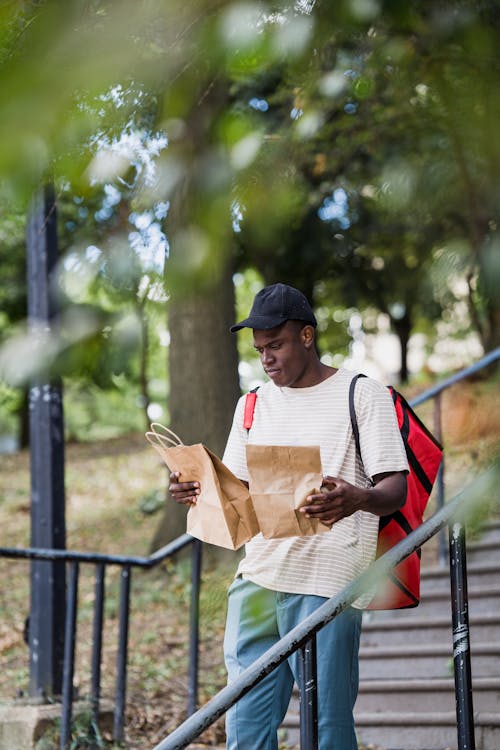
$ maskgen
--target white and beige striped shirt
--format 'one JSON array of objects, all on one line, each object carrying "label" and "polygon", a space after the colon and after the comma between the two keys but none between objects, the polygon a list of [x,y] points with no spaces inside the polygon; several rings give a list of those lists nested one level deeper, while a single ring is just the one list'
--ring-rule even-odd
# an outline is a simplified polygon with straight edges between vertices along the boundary
[{"label": "white and beige striped shirt", "polygon": [[[245,447],[247,443],[263,445],[319,445],[323,474],[338,477],[358,486],[369,487],[371,477],[379,473],[408,470],[408,466],[392,400],[387,388],[375,380],[363,378],[356,383],[355,405],[359,428],[363,466],[357,459],[349,414],[348,393],[353,373],[341,368],[326,380],[312,387],[300,388],[279,387],[269,381],[258,390],[253,424],[249,432],[243,427],[244,396],[238,402],[223,461],[240,480],[248,481]],[[333,525],[332,530],[312,536],[267,540],[258,534],[246,546],[245,555],[236,573],[265,588],[288,593],[314,594],[325,597],[332,597],[365,569],[375,557],[379,517],[367,512],[359,511]],[[372,595],[368,594],[357,601],[355,606],[365,607]]]}]

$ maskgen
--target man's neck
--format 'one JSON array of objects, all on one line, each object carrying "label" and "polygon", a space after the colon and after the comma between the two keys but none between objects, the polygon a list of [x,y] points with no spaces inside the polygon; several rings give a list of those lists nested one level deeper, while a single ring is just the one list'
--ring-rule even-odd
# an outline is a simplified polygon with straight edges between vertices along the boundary
[{"label": "man's neck", "polygon": [[311,387],[317,385],[332,376],[337,372],[337,369],[324,364],[319,359],[312,363],[305,374],[305,377],[301,379],[301,383],[300,386],[291,386],[296,388]]}]

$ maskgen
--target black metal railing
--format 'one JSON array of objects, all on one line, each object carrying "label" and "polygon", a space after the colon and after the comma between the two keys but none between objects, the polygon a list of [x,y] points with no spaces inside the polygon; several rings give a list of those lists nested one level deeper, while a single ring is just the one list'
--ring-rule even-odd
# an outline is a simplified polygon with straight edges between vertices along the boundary
[{"label": "black metal railing", "polygon": [[106,568],[117,565],[121,570],[118,612],[118,636],[113,723],[113,740],[123,742],[126,699],[131,580],[133,568],[150,569],[167,560],[184,548],[191,544],[191,590],[190,594],[188,692],[187,714],[191,715],[196,710],[198,686],[199,620],[199,602],[201,575],[202,543],[186,534],[147,557],[94,553],[63,550],[0,548],[0,557],[7,558],[67,563],[69,567],[66,602],[65,634],[61,707],[60,750],[66,750],[70,742],[71,732],[74,683],[79,576],[82,563],[95,565],[94,580],[94,610],[93,614],[90,689],[90,726],[98,726],[101,692],[101,668],[103,640]]}]

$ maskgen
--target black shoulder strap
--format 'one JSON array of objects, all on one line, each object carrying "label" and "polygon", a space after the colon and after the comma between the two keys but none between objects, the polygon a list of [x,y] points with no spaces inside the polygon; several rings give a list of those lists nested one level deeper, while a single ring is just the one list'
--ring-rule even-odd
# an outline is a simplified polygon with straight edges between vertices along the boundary
[{"label": "black shoulder strap", "polygon": [[362,377],[367,377],[363,374],[357,374],[352,378],[349,389],[349,410],[352,429],[357,453],[361,460],[361,453],[360,444],[359,431],[354,401],[355,386],[358,379]]}]

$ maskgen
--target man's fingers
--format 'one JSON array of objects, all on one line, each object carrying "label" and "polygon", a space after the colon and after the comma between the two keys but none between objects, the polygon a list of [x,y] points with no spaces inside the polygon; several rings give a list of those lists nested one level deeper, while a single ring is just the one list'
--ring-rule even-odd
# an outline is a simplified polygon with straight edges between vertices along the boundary
[{"label": "man's fingers", "polygon": [[200,491],[199,489],[195,490],[191,490],[179,491],[174,491],[170,490],[173,498],[177,503],[186,504],[194,504],[197,502]]},{"label": "man's fingers", "polygon": [[196,481],[190,482],[184,482],[180,483],[171,481],[169,485],[169,490],[172,492],[193,492],[200,489],[200,483]]},{"label": "man's fingers", "polygon": [[171,472],[170,479],[169,490],[173,498],[177,503],[189,505],[195,504],[201,491],[200,484],[198,481],[186,482],[177,482],[180,476],[180,472]]}]

